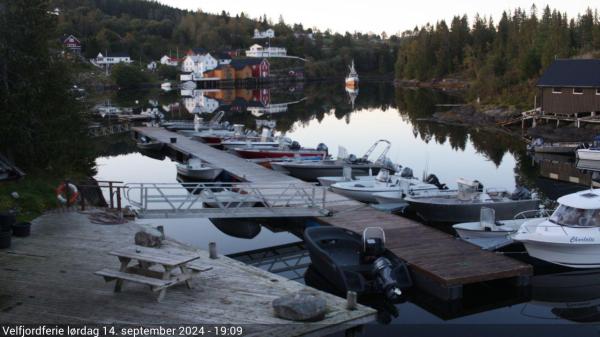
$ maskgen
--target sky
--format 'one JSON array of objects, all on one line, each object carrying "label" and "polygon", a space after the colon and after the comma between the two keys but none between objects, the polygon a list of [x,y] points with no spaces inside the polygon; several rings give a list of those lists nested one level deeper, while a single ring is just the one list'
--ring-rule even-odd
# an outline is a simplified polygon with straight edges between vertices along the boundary
[{"label": "sky", "polygon": [[[520,7],[529,10],[534,2],[519,0],[441,0],[437,1],[361,0],[298,0],[294,1],[278,0],[232,0],[222,1],[190,0],[157,0],[160,2],[172,6],[192,10],[202,9],[202,11],[212,13],[219,13],[224,10],[232,15],[244,12],[254,19],[265,14],[275,22],[282,16],[287,24],[302,23],[305,28],[317,27],[321,30],[330,29],[335,32],[355,31],[393,34],[426,24],[427,22],[434,23],[442,19],[451,20],[454,15],[467,14],[471,19],[477,13],[486,16],[492,15],[496,23],[503,10],[508,10]],[[598,0],[547,0],[543,3],[537,2],[538,12],[548,4],[552,8],[556,8],[572,17],[584,11],[589,7],[593,9],[600,7]]]}]

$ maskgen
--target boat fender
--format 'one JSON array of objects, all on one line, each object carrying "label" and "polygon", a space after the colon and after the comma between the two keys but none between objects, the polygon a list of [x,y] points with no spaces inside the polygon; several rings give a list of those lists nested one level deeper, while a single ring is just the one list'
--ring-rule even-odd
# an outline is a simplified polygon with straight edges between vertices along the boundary
[{"label": "boat fender", "polygon": [[387,298],[393,301],[398,300],[402,293],[401,290],[398,286],[397,280],[394,276],[392,265],[390,261],[385,257],[379,257],[373,264],[373,268],[371,272],[375,277],[378,286],[383,292]]},{"label": "boat fender", "polygon": [[67,206],[72,205],[78,200],[79,194],[77,187],[71,183],[67,183],[63,182],[57,187],[56,192],[57,198],[60,203]]}]

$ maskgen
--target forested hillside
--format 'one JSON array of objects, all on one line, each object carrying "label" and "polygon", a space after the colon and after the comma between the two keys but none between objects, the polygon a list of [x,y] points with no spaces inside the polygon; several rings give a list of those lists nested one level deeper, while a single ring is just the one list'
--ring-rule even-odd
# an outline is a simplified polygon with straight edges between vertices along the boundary
[{"label": "forested hillside", "polygon": [[354,58],[360,73],[384,74],[393,72],[397,47],[400,40],[396,37],[388,38],[377,35],[357,34],[337,34],[306,29],[300,24],[288,25],[280,18],[278,22],[273,23],[265,17],[258,19],[249,18],[244,14],[233,16],[223,12],[219,15],[204,13],[200,10],[194,12],[182,10],[163,5],[153,1],[133,0],[51,0],[51,5],[60,9],[58,32],[66,35],[73,34],[83,42],[85,57],[94,57],[100,51],[124,51],[129,53],[134,60],[149,61],[170,52],[174,57],[178,49],[181,56],[186,49],[200,47],[210,50],[233,49],[244,49],[257,42],[251,38],[255,28],[261,29],[274,28],[276,35],[270,44],[287,48],[288,54],[307,58],[312,62],[306,63],[309,74],[320,76],[340,75],[346,73],[348,63]]},{"label": "forested hillside", "polygon": [[449,25],[444,21],[440,21],[433,25],[426,25],[404,34],[402,44],[399,50],[396,65],[396,77],[403,79],[428,80],[445,77],[457,77],[469,81],[472,85],[471,95],[489,102],[521,105],[532,104],[535,81],[546,67],[556,58],[564,58],[578,56],[594,57],[600,54],[600,24],[598,14],[589,9],[583,14],[573,18],[547,7],[542,10],[540,15],[534,5],[528,12],[519,8],[510,13],[504,12],[496,25],[492,19],[478,16],[470,23],[467,16],[455,17]]}]

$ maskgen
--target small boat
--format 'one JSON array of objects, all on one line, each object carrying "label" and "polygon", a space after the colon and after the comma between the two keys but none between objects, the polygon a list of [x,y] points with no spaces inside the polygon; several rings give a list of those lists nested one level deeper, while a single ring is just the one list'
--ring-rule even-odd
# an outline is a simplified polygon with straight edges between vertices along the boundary
[{"label": "small boat", "polygon": [[493,209],[482,206],[481,211],[480,221],[476,222],[467,222],[454,225],[453,227],[461,239],[487,250],[494,250],[508,245],[514,242],[511,235],[517,232],[520,227],[526,222],[533,223],[538,223],[547,219],[550,214],[543,208],[522,212],[518,214],[511,220],[495,220],[495,213]]},{"label": "small boat", "polygon": [[344,176],[334,176],[318,177],[317,179],[320,185],[325,187],[329,187],[335,183],[355,181],[370,181],[375,179],[375,176],[370,175],[364,176],[357,176],[353,177],[351,171],[351,167],[346,167],[350,173],[346,174],[344,169]]},{"label": "small boat", "polygon": [[422,191],[439,191],[438,187],[432,184],[426,183],[412,176],[412,171],[408,168],[404,168],[400,174],[390,176],[389,172],[385,169],[380,170],[375,179],[367,180],[344,182],[335,183],[329,187],[333,192],[364,203],[378,203],[373,194],[377,193],[395,191],[402,191],[404,195],[417,195]]},{"label": "small boat", "polygon": [[168,91],[172,90],[172,86],[170,82],[165,82],[161,83],[161,89],[164,91]]},{"label": "small boat", "polygon": [[240,124],[234,124],[232,129],[210,129],[198,132],[189,136],[193,139],[197,140],[213,145],[220,145],[224,139],[235,137],[241,137],[245,136],[244,131],[244,125]]},{"label": "small boat", "polygon": [[144,136],[141,136],[139,141],[136,145],[139,149],[149,151],[159,151],[163,149],[164,145],[165,144],[159,141],[150,139]]},{"label": "small boat", "polygon": [[414,196],[408,196],[404,199],[412,210],[423,219],[428,222],[451,223],[470,222],[479,219],[481,207],[487,207],[494,209],[496,216],[502,219],[510,219],[520,212],[537,209],[540,201],[524,188],[519,188],[511,194],[504,190],[498,189],[491,189],[483,190],[483,185],[477,181],[470,181],[463,179],[458,179],[458,190],[450,191],[435,191],[433,195],[428,195],[424,193]]},{"label": "small boat", "polygon": [[592,145],[586,148],[583,148],[577,149],[576,155],[578,160],[595,161],[600,161],[600,135],[599,135],[594,138]]},{"label": "small boat", "polygon": [[[351,155],[346,158],[329,159],[318,161],[301,161],[271,162],[272,169],[292,176],[308,182],[316,182],[318,177],[335,176],[343,176],[344,167],[350,167],[355,175],[370,175],[377,174],[381,168],[385,168],[394,173],[396,168],[387,158],[386,156],[391,146],[390,142],[386,140],[379,140],[373,144],[369,150],[361,158]],[[378,159],[373,162],[368,158],[380,143],[387,144]]]},{"label": "small boat", "polygon": [[399,300],[403,290],[412,286],[412,281],[405,262],[401,260],[385,248],[385,234],[381,228],[369,227],[364,231],[362,236],[356,233],[342,228],[325,226],[307,228],[304,233],[305,244],[311,258],[312,266],[343,293],[350,291],[356,292],[359,296],[373,294],[384,294],[388,299],[395,301]]},{"label": "small boat", "polygon": [[265,148],[269,149],[290,147],[292,145],[292,141],[288,138],[284,137],[273,137],[271,129],[263,128],[262,133],[259,137],[250,133],[245,135],[241,135],[237,133],[232,137],[223,139],[220,144],[225,150],[232,150],[243,147],[250,148]]},{"label": "small boat", "polygon": [[327,147],[322,143],[318,145],[316,149],[311,149],[301,148],[297,142],[293,141],[289,146],[285,145],[275,148],[259,146],[249,146],[234,148],[234,150],[240,157],[248,159],[264,159],[296,158],[314,160],[324,160],[327,155]]},{"label": "small boat", "polygon": [[352,60],[352,62],[349,68],[350,71],[348,75],[345,79],[345,86],[348,88],[354,88],[358,87],[359,79],[358,75],[355,69],[354,60]]},{"label": "small boat", "polygon": [[[406,191],[402,190],[395,190],[393,191],[381,192],[373,193],[373,197],[379,205],[385,205],[389,205],[387,206],[396,205],[393,207],[397,207],[400,205],[408,205],[404,200],[407,195]],[[449,188],[444,184],[440,182],[437,176],[433,174],[429,174],[424,181],[425,183],[434,185],[441,191],[445,191]]]},{"label": "small boat", "polygon": [[204,181],[214,181],[223,171],[223,169],[219,168],[212,167],[207,165],[197,158],[191,158],[184,164],[181,163],[177,164],[177,172],[181,175],[189,178],[198,179]]},{"label": "small boat", "polygon": [[600,268],[600,262],[600,213],[600,189],[591,189],[563,196],[557,200],[559,206],[548,219],[540,223],[524,223],[513,237],[514,240],[523,243],[529,255],[538,259],[559,265],[575,268]]},{"label": "small boat", "polygon": [[573,155],[576,151],[582,144],[578,142],[552,142],[550,143],[546,142],[541,138],[536,138],[528,145],[528,149],[536,153],[558,154],[565,155]]},{"label": "small boat", "polygon": [[214,219],[214,218],[210,220],[215,227],[225,234],[234,237],[244,239],[252,239],[256,237],[260,233],[262,228],[261,224],[257,222],[250,219]]}]

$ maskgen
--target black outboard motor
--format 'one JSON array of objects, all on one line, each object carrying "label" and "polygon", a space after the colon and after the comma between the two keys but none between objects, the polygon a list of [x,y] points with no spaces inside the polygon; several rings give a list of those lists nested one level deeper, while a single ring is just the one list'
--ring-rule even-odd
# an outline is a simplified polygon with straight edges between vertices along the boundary
[{"label": "black outboard motor", "polygon": [[411,169],[408,167],[404,167],[401,172],[400,176],[404,178],[412,178],[414,177],[412,169]]},{"label": "black outboard motor", "polygon": [[477,191],[478,192],[483,192],[484,189],[484,185],[480,182],[478,180],[474,180],[473,182],[478,184]]},{"label": "black outboard motor", "polygon": [[527,188],[520,186],[515,189],[515,191],[511,194],[510,199],[513,200],[526,200],[531,199],[532,195],[530,191]]},{"label": "black outboard motor", "polygon": [[296,141],[292,141],[292,142],[289,147],[292,150],[300,150],[301,148],[300,143]]},{"label": "black outboard motor", "polygon": [[446,190],[449,188],[446,186],[447,185],[440,182],[436,175],[432,174],[429,174],[425,180],[426,183],[434,185],[440,190]]},{"label": "black outboard motor", "polygon": [[319,143],[316,148],[316,150],[320,151],[324,151],[327,157],[329,155],[328,151],[328,147],[323,143]]},{"label": "black outboard motor", "polygon": [[350,154],[347,159],[348,162],[352,163],[356,163],[358,160],[356,156],[357,155],[351,154]]},{"label": "black outboard motor", "polygon": [[380,257],[373,263],[373,267],[371,272],[375,277],[377,286],[381,289],[387,298],[393,301],[397,301],[402,294],[401,290],[398,286],[395,278],[394,273],[391,262],[385,257]]}]

